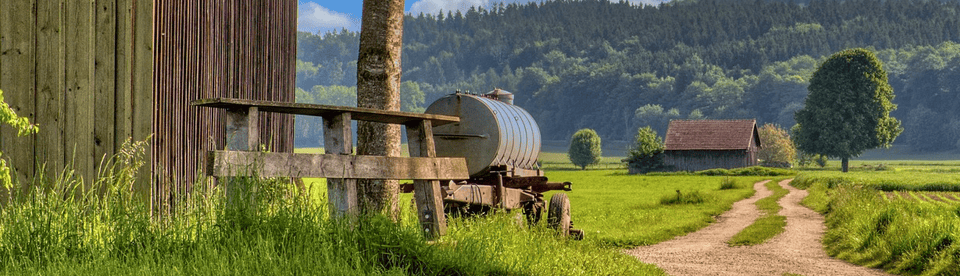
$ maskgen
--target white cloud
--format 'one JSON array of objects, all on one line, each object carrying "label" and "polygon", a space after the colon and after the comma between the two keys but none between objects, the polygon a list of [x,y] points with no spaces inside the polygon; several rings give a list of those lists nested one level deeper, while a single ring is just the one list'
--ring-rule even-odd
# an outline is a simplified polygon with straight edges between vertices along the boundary
[{"label": "white cloud", "polygon": [[359,19],[351,17],[350,15],[333,11],[313,2],[301,2],[298,8],[298,30],[301,31],[315,33],[323,33],[334,30],[338,31],[344,28],[353,31],[360,31],[360,23]]},{"label": "white cloud", "polygon": [[[442,10],[445,14],[449,11],[454,13],[457,9],[463,12],[469,11],[470,7],[479,6],[489,9],[496,3],[518,3],[523,4],[531,2],[542,2],[542,0],[420,0],[413,3],[410,9],[407,13],[415,16],[421,13],[426,14],[437,14]],[[638,6],[643,4],[656,6],[663,2],[670,2],[670,0],[629,0],[627,1]],[[619,0],[612,0],[613,3]]]}]

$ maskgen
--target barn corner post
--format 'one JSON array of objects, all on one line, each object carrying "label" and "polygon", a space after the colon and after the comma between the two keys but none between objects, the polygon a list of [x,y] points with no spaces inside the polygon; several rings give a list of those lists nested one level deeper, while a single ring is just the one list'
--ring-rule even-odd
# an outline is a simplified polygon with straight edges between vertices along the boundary
[{"label": "barn corner post", "polygon": [[[400,110],[399,90],[401,75],[401,55],[404,0],[363,0],[363,7],[358,60],[357,83],[357,107],[396,111]],[[399,186],[397,180],[361,180],[358,185],[360,213],[386,215],[395,221],[399,219],[398,196]],[[361,155],[373,155],[400,156],[400,125],[366,122],[358,122],[358,142],[357,153]]]}]

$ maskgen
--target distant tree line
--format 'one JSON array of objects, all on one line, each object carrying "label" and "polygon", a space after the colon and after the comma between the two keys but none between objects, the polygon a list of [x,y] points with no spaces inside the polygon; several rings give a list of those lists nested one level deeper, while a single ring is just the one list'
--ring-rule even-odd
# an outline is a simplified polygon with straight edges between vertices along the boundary
[{"label": "distant tree line", "polygon": [[[908,144],[921,152],[960,149],[960,113],[955,110],[960,104],[960,8],[958,1],[864,0],[767,1],[688,0],[655,6],[637,6],[624,2],[587,0],[498,5],[490,9],[476,8],[468,11],[406,16],[404,29],[403,76],[405,90],[401,88],[404,110],[422,110],[425,104],[456,90],[487,92],[497,87],[516,93],[515,103],[529,111],[539,123],[545,139],[566,140],[577,130],[589,127],[608,140],[633,140],[639,127],[648,126],[663,134],[670,119],[708,118],[713,119],[757,118],[759,124],[774,123],[787,128],[794,125],[794,112],[803,108],[810,77],[828,55],[847,48],[862,47],[873,50],[883,63],[900,108],[890,114],[903,121],[904,132],[894,143]],[[299,33],[297,70],[298,102],[334,103],[346,91],[355,91],[358,33],[345,31],[320,34]],[[306,126],[298,124],[298,139]]]}]

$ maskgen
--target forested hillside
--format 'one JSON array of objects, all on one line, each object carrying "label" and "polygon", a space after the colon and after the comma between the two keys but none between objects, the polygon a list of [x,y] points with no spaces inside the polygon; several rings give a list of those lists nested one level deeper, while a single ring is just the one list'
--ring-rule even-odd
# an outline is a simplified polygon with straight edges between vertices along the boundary
[{"label": "forested hillside", "polygon": [[[794,124],[793,113],[802,107],[808,79],[824,57],[845,48],[862,47],[873,49],[886,68],[900,108],[891,114],[904,122],[905,131],[896,142],[910,144],[918,151],[957,150],[960,130],[960,48],[960,5],[957,1],[871,0],[816,0],[797,4],[787,1],[684,0],[658,6],[636,6],[621,2],[587,0],[501,5],[489,10],[410,16],[405,19],[404,38],[402,103],[404,110],[420,110],[435,99],[456,90],[486,92],[498,87],[516,93],[516,104],[528,110],[540,124],[545,139],[565,139],[584,126],[595,129],[603,139],[623,140],[632,137],[640,126],[652,125],[662,136],[669,119],[688,118],[734,119],[755,117],[759,123],[773,122],[788,128]],[[359,33],[345,32],[321,34],[299,33],[297,83],[297,101],[348,105],[355,102],[356,64]],[[317,130],[300,119],[297,138],[315,137]],[[300,144],[319,139],[297,139]]]}]

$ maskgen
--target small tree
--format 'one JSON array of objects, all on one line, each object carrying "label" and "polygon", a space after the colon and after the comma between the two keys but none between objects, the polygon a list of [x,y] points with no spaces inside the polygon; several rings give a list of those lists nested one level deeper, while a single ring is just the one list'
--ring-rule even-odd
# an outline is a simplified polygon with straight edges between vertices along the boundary
[{"label": "small tree", "polygon": [[628,150],[628,156],[625,160],[630,168],[631,173],[645,173],[653,171],[658,171],[663,169],[663,159],[664,145],[662,140],[650,126],[639,128],[635,138],[635,142]]},{"label": "small tree", "polygon": [[586,166],[599,164],[602,152],[601,149],[601,139],[593,129],[581,129],[572,136],[568,153],[570,161],[575,165],[585,169]]},{"label": "small tree", "polygon": [[762,159],[765,165],[771,165],[782,166],[792,164],[797,156],[797,152],[792,140],[790,138],[788,131],[776,125],[767,123],[758,129],[762,147],[758,153],[758,158]]},{"label": "small tree", "polygon": [[880,147],[888,147],[901,132],[900,121],[888,115],[897,107],[891,102],[895,95],[887,80],[887,75],[880,62],[873,53],[866,49],[859,48],[841,51],[831,56],[814,72],[808,87],[809,93],[805,101],[805,107],[795,113],[796,127],[796,141],[798,149],[810,153],[815,153],[842,159],[842,171],[847,173],[849,158],[859,156],[865,150]]}]

